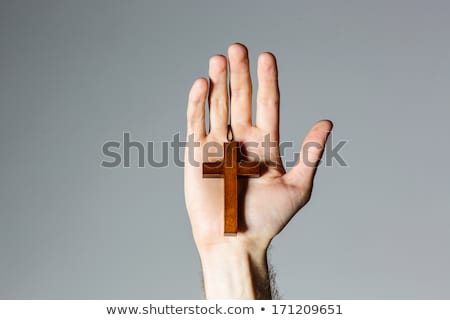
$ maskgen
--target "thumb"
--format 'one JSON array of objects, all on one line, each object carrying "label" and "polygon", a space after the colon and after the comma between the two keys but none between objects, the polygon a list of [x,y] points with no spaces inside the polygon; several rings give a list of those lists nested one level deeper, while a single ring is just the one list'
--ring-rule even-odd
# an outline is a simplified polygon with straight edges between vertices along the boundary
[{"label": "thumb", "polygon": [[288,184],[301,188],[308,193],[311,191],[313,182],[314,176],[323,153],[328,136],[332,129],[333,123],[328,120],[320,120],[310,130],[303,141],[298,161],[294,167],[284,176],[284,178]]}]

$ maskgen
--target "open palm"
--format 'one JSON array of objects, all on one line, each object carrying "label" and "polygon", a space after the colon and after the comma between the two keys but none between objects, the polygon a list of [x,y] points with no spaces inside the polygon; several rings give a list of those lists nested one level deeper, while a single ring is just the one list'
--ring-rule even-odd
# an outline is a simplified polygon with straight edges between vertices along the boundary
[{"label": "open palm", "polygon": [[[195,81],[189,95],[187,118],[187,136],[198,145],[193,148],[188,148],[185,155],[185,198],[195,240],[199,247],[225,244],[238,241],[257,246],[267,246],[273,237],[278,234],[295,214],[310,198],[316,166],[322,155],[324,145],[332,126],[329,120],[318,121],[311,129],[305,138],[302,147],[302,156],[296,166],[286,174],[282,164],[279,153],[279,95],[276,60],[271,53],[263,53],[258,58],[258,83],[256,123],[252,126],[252,90],[247,49],[242,44],[232,44],[228,50],[228,58],[218,55],[211,57],[209,65],[209,89],[207,79],[201,78]],[[203,179],[201,163],[218,159],[206,156],[204,147],[215,143],[218,147],[227,141],[229,113],[234,140],[244,144],[243,153],[250,159],[264,163],[261,178],[239,178],[239,225],[237,237],[223,237],[224,192],[223,179]],[[205,122],[205,104],[208,99],[210,131],[206,133]],[[229,67],[229,86],[228,83],[228,65]]]}]

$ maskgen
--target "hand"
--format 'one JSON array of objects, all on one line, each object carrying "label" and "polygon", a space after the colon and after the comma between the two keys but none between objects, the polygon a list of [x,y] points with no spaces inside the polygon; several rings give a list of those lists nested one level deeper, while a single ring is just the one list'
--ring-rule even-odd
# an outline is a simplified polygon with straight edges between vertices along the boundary
[{"label": "hand", "polygon": [[[286,174],[279,155],[279,95],[276,60],[271,53],[262,53],[258,60],[258,83],[256,125],[252,125],[252,90],[247,49],[242,44],[232,44],[228,50],[230,77],[230,109],[228,106],[227,61],[226,57],[219,55],[212,56],[209,63],[209,91],[207,79],[201,78],[195,81],[189,95],[187,115],[187,135],[200,145],[193,148],[191,156],[186,150],[185,163],[185,198],[195,241],[201,256],[207,297],[213,296],[222,298],[232,297],[230,290],[235,290],[237,286],[215,283],[213,281],[227,281],[213,278],[208,281],[207,273],[213,265],[225,272],[224,265],[230,264],[242,266],[238,259],[247,260],[249,277],[255,278],[254,272],[267,279],[266,251],[273,237],[281,231],[298,210],[304,206],[310,198],[316,166],[321,157],[327,137],[332,127],[331,122],[326,120],[317,122],[311,129],[305,138],[302,147],[303,154],[307,153],[307,162],[304,155],[298,163]],[[201,162],[216,160],[204,158],[203,145],[213,142],[221,145],[227,141],[229,112],[231,112],[231,123],[234,140],[243,143],[257,143],[257,147],[250,147],[243,152],[258,156],[254,159],[266,164],[260,178],[240,180],[239,209],[239,229],[236,237],[225,237],[223,233],[224,196],[223,179],[203,179]],[[254,279],[249,282],[250,287],[237,294],[244,298],[253,298],[257,290]],[[208,98],[209,111],[210,133],[205,132],[205,103]],[[272,146],[268,152],[262,147],[265,135],[269,135]],[[193,159],[200,164],[190,163]],[[315,146],[306,150],[306,146]],[[221,261],[216,263],[212,259]]]}]

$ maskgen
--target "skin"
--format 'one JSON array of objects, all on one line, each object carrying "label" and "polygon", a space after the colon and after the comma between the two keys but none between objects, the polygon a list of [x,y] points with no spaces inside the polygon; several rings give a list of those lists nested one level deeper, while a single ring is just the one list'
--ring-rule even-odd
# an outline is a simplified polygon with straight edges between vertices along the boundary
[{"label": "skin", "polygon": [[[307,162],[302,156],[299,161],[287,174],[283,167],[279,153],[279,100],[278,75],[275,55],[266,52],[259,55],[257,66],[258,84],[255,126],[252,122],[252,83],[250,78],[248,52],[243,44],[233,44],[228,49],[228,58],[221,55],[213,55],[209,61],[209,80],[201,77],[195,81],[189,93],[187,113],[187,133],[201,147],[193,148],[192,154],[185,153],[185,199],[194,238],[201,260],[204,280],[205,296],[209,299],[253,299],[258,298],[271,299],[271,292],[267,262],[267,250],[271,241],[287,224],[290,220],[310,199],[316,167],[323,153],[323,147],[333,124],[328,120],[318,121],[310,130],[302,143],[302,152],[307,154]],[[265,165],[260,178],[239,180],[239,231],[236,237],[227,237],[223,235],[223,179],[202,179],[202,165],[193,165],[189,160],[189,156],[198,162],[217,160],[217,158],[204,156],[203,145],[213,142],[221,145],[227,141],[229,113],[231,116],[231,123],[234,140],[244,143],[257,142],[259,146],[246,149],[247,153],[252,153],[260,161],[270,165]],[[261,144],[268,133],[273,144],[269,152],[265,152]],[[205,105],[208,101],[210,118],[205,120]],[[210,131],[206,132],[205,121],[210,122]]]}]

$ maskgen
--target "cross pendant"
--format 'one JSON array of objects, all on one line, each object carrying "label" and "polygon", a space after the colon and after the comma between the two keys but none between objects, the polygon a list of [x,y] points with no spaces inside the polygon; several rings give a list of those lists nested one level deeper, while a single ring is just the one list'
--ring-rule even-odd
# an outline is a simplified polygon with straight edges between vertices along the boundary
[{"label": "cross pendant", "polygon": [[224,143],[224,157],[222,161],[210,162],[203,163],[203,178],[224,178],[224,235],[236,235],[238,231],[238,177],[260,177],[260,163],[255,161],[239,161],[240,146],[238,142],[234,141]]}]

